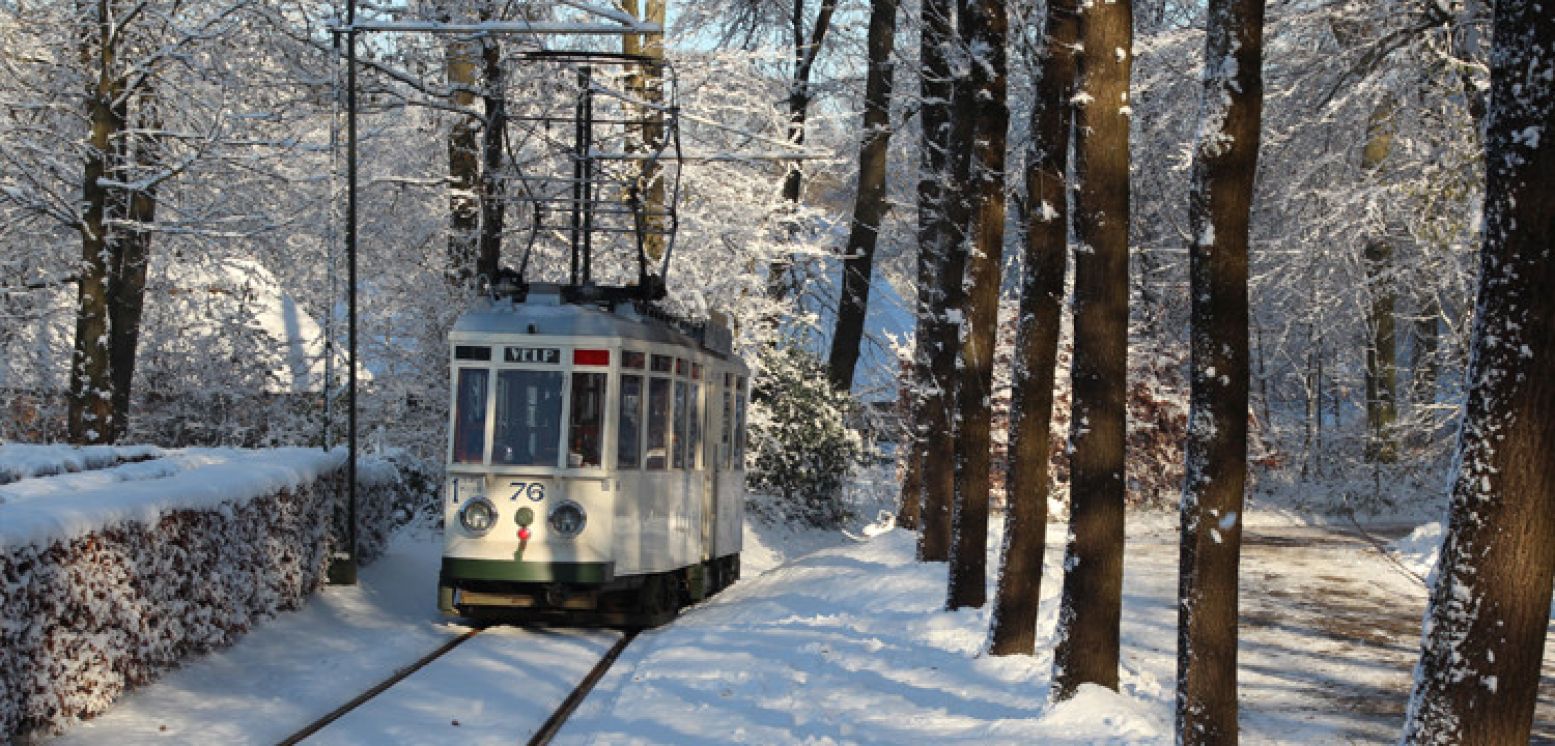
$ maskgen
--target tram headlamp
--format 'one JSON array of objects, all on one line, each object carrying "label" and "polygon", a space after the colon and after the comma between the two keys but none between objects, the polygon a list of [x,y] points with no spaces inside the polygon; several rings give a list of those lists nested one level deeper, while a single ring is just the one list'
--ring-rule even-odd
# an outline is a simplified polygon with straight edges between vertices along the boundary
[{"label": "tram headlamp", "polygon": [[460,523],[465,530],[477,536],[483,535],[490,531],[496,521],[496,511],[493,505],[483,497],[467,503],[459,512]]},{"label": "tram headlamp", "polygon": [[552,510],[549,515],[548,522],[552,530],[563,537],[572,537],[578,535],[583,530],[586,523],[586,514],[582,507],[576,503],[568,501],[563,503]]}]

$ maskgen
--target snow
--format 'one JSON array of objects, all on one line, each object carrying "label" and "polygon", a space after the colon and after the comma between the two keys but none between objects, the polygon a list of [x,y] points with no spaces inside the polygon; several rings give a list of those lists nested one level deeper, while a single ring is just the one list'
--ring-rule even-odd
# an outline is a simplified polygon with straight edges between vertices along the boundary
[{"label": "snow", "polygon": [[283,489],[292,489],[338,467],[346,456],[341,448],[330,452],[306,448],[284,448],[255,451],[236,449],[191,449],[156,460],[91,472],[27,480],[0,488],[0,548],[77,538],[103,526],[129,521],[154,522],[173,509],[215,509],[223,503],[242,502]]},{"label": "snow", "polygon": [[124,461],[157,457],[162,451],[152,446],[75,446],[52,444],[31,444],[9,443],[0,445],[0,485],[28,478],[103,468]]},{"label": "snow", "polygon": [[1394,542],[1389,549],[1413,572],[1422,577],[1429,577],[1435,568],[1444,535],[1443,525],[1439,520],[1417,526],[1408,536]]},{"label": "snow", "polygon": [[[1176,514],[1131,514],[1125,580],[1119,692],[1086,685],[1066,703],[1048,701],[1065,527],[1050,524],[1036,656],[986,656],[987,610],[944,611],[945,565],[914,562],[915,535],[882,522],[847,533],[747,525],[744,580],[662,628],[645,632],[625,652],[557,737],[557,744],[820,743],[1171,743],[1175,668]],[[1405,701],[1424,591],[1364,542],[1258,510],[1221,521],[1242,520],[1252,537],[1244,547],[1242,665],[1242,740],[1272,744],[1388,740],[1398,718],[1376,714]],[[69,732],[56,743],[274,743],[467,628],[437,617],[433,602],[439,545],[433,533],[415,527],[397,535],[384,559],[363,570],[360,586],[324,588],[298,613],[284,614],[228,649],[197,660],[129,696],[108,713]],[[309,743],[348,744],[523,741],[595,658],[617,638],[614,631],[490,629],[311,738]],[[1363,621],[1360,633],[1333,624],[1348,613],[1383,614],[1397,610],[1394,620]],[[1305,549],[1256,541],[1260,533],[1300,539]],[[1003,529],[996,520],[988,544],[996,553]]]},{"label": "snow", "polygon": [[394,538],[385,556],[361,570],[358,586],[327,586],[314,595],[300,611],[284,614],[249,633],[231,648],[190,661],[153,684],[134,690],[104,715],[80,724],[53,743],[59,746],[160,742],[171,743],[273,744],[335,708],[466,629],[439,619],[434,596],[442,539],[424,531],[403,531]]}]

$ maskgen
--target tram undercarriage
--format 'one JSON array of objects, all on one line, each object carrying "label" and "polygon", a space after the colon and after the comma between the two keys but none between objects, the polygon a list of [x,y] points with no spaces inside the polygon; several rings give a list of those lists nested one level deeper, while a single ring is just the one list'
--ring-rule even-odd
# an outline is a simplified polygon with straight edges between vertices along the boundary
[{"label": "tram undercarriage", "polygon": [[601,583],[555,581],[543,582],[522,582],[482,579],[449,579],[445,573],[439,584],[439,608],[443,613],[485,622],[632,627],[656,627],[673,619],[681,608],[713,596],[739,579],[740,555],[734,554],[668,572],[620,577]]}]

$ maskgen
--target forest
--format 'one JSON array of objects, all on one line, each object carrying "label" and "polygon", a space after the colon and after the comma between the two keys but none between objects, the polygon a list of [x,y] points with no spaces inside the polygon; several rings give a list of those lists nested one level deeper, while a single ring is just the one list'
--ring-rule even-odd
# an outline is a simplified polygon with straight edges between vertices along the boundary
[{"label": "forest", "polygon": [[[305,3],[292,0],[0,0],[0,442],[196,446],[330,446],[344,442],[347,377],[361,381],[353,412],[364,448],[439,472],[447,450],[448,332],[457,314],[507,272],[550,283],[567,279],[566,197],[532,175],[570,148],[574,134],[555,129],[600,75],[617,91],[590,115],[624,117],[605,202],[650,204],[635,248],[595,259],[600,278],[631,281],[636,250],[660,267],[668,309],[694,319],[727,318],[752,373],[750,487],[783,497],[760,507],[766,519],[836,526],[848,513],[841,486],[868,463],[891,461],[901,478],[894,526],[916,531],[918,560],[947,563],[946,608],[991,607],[990,656],[1033,653],[1048,523],[1069,524],[1052,687],[1060,700],[1089,683],[1117,689],[1126,517],[1141,509],[1180,515],[1175,732],[1180,743],[1224,743],[1237,738],[1238,555],[1249,497],[1346,520],[1430,509],[1448,515],[1403,736],[1406,743],[1525,743],[1532,725],[1555,569],[1555,258],[1555,16],[1536,0],[504,0]],[[623,54],[630,63],[583,72],[556,51]],[[1003,514],[1003,543],[987,563],[990,518]],[[347,309],[347,230],[359,276]]]}]

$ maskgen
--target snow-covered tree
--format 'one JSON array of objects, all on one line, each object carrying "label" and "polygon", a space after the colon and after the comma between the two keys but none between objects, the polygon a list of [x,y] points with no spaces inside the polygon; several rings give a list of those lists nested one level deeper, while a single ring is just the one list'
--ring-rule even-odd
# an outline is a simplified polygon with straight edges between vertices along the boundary
[{"label": "snow-covered tree", "polygon": [[1184,744],[1235,742],[1237,735],[1237,675],[1238,581],[1248,445],[1248,262],[1249,228],[1259,148],[1262,105],[1263,0],[1216,0],[1209,5],[1199,135],[1193,155],[1192,188],[1189,199],[1191,286],[1191,401],[1181,513],[1178,620],[1177,739]]},{"label": "snow-covered tree", "polygon": [[1555,475],[1549,458],[1555,447],[1555,307],[1549,290],[1555,283],[1555,116],[1555,14],[1531,0],[1496,0],[1494,7],[1490,100],[1486,123],[1486,201],[1468,397],[1458,444],[1447,534],[1435,576],[1403,738],[1404,743],[1523,743],[1529,738],[1555,579]]}]

